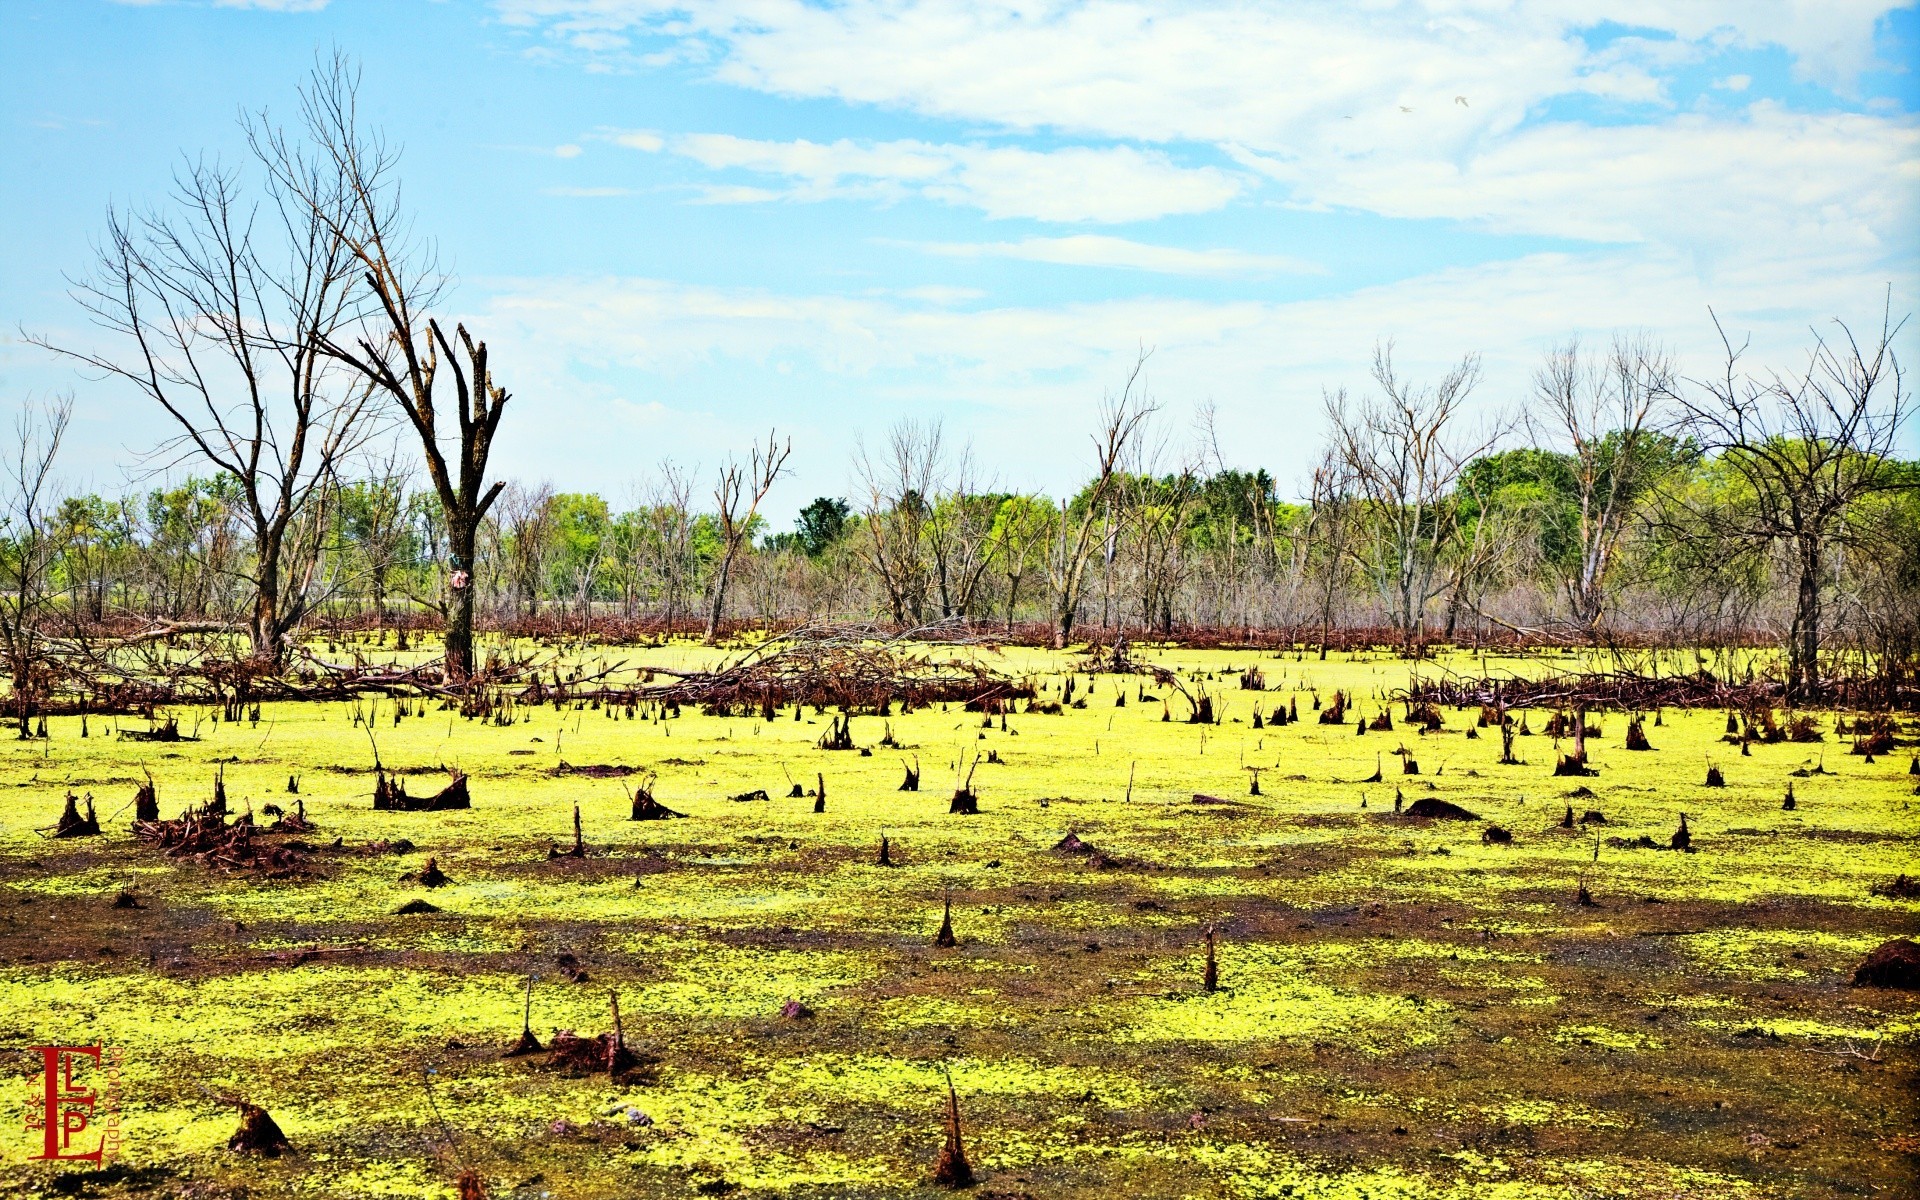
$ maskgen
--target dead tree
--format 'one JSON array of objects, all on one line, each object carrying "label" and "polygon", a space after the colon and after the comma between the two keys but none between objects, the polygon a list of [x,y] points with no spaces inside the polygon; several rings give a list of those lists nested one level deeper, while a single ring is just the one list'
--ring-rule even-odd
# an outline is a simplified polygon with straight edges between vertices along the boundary
[{"label": "dead tree", "polygon": [[755,445],[746,466],[730,460],[721,467],[714,493],[715,513],[723,545],[719,560],[715,566],[705,640],[710,644],[716,640],[724,611],[728,586],[738,554],[747,541],[759,507],[768,491],[782,473],[791,451],[791,439],[781,444],[775,431],[770,431],[765,447]]},{"label": "dead tree", "polygon": [[31,721],[53,683],[39,625],[53,598],[50,583],[55,565],[56,545],[50,529],[54,463],[73,411],[70,397],[38,407],[24,405],[17,420],[15,444],[6,464],[7,489],[0,515],[0,651],[4,651],[11,688],[9,703],[22,740],[32,737]]},{"label": "dead tree", "polygon": [[1672,388],[1675,370],[1669,352],[1649,340],[1617,338],[1604,360],[1583,352],[1576,339],[1552,348],[1535,376],[1533,392],[1540,414],[1535,425],[1536,440],[1563,440],[1571,449],[1572,475],[1579,516],[1575,532],[1576,555],[1560,572],[1559,584],[1576,627],[1590,639],[1597,632],[1610,600],[1617,550],[1641,501],[1660,472],[1668,442],[1653,425],[1658,403]]},{"label": "dead tree", "polygon": [[[163,411],[175,432],[153,455],[167,465],[200,461],[230,480],[254,546],[244,570],[253,594],[247,629],[254,657],[279,665],[288,641],[316,597],[331,500],[342,461],[371,431],[369,387],[340,365],[327,348],[358,316],[353,253],[341,230],[349,218],[344,164],[309,155],[284,174],[268,162],[265,222],[256,203],[245,196],[239,175],[202,160],[189,161],[176,175],[173,211],[111,212],[94,273],[76,285],[75,298],[99,326],[130,344],[125,354],[39,343],[133,388]],[[263,118],[245,123],[256,148],[272,136]]]},{"label": "dead tree", "polygon": [[[429,479],[446,523],[445,671],[449,682],[463,685],[474,670],[473,627],[477,539],[482,519],[505,484],[485,482],[490,456],[509,394],[494,382],[485,341],[475,341],[461,324],[451,340],[431,313],[448,285],[429,249],[410,240],[408,222],[399,205],[398,154],[377,131],[364,128],[357,110],[358,73],[343,54],[321,60],[300,95],[305,142],[261,122],[252,132],[254,148],[283,190],[301,199],[348,256],[363,287],[356,324],[318,339],[325,356],[350,367],[367,387],[397,407],[421,444]],[[443,368],[451,373],[456,431],[451,445],[441,423],[446,395],[440,386]]]},{"label": "dead tree", "polygon": [[1837,557],[1860,546],[1854,511],[1863,499],[1906,485],[1896,464],[1900,433],[1911,407],[1893,345],[1905,322],[1892,319],[1890,297],[1877,337],[1863,344],[1845,323],[1835,320],[1835,338],[1814,334],[1814,344],[1801,371],[1758,378],[1740,366],[1747,345],[1735,346],[1715,317],[1725,352],[1722,373],[1671,392],[1678,411],[1678,428],[1743,485],[1728,503],[1700,503],[1688,494],[1676,495],[1675,533],[1725,546],[1743,546],[1756,552],[1781,551],[1790,564],[1797,590],[1787,644],[1787,700],[1793,702],[1818,696],[1821,685],[1820,657],[1826,590]]},{"label": "dead tree", "polygon": [[1076,520],[1063,500],[1056,528],[1057,542],[1046,564],[1053,600],[1053,646],[1062,650],[1069,643],[1083,591],[1088,563],[1101,541],[1094,533],[1115,488],[1120,468],[1143,424],[1156,409],[1145,395],[1144,370],[1149,351],[1141,350],[1118,396],[1110,393],[1103,404],[1101,430],[1093,437],[1096,465],[1094,480],[1079,495],[1085,506]]},{"label": "dead tree", "polygon": [[1430,387],[1417,387],[1399,375],[1393,363],[1391,342],[1375,350],[1373,375],[1380,394],[1355,406],[1342,388],[1325,399],[1333,452],[1351,492],[1362,528],[1356,549],[1360,563],[1398,629],[1406,654],[1423,653],[1427,605],[1440,591],[1439,573],[1442,561],[1461,533],[1463,515],[1451,496],[1467,464],[1497,441],[1497,431],[1462,438],[1455,421],[1481,375],[1477,356],[1467,355]]}]

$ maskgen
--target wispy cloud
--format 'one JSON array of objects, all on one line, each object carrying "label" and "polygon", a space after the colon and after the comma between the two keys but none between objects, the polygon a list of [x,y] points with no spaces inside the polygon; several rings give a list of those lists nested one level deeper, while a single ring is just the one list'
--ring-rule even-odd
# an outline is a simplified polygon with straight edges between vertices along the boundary
[{"label": "wispy cloud", "polygon": [[1026,218],[1063,223],[1118,223],[1217,210],[1241,194],[1246,182],[1240,175],[1214,167],[1184,167],[1159,151],[1123,146],[1037,150],[1007,146],[937,143],[909,140],[870,142],[842,139],[830,142],[756,140],[715,132],[664,137],[644,131],[608,135],[616,143],[647,151],[667,151],[717,172],[736,171],[784,179],[783,185],[707,188],[702,195],[711,202],[752,203],[780,200],[811,202],[841,199],[867,199],[890,203],[915,197],[978,210],[993,218]]},{"label": "wispy cloud", "polygon": [[958,258],[1004,258],[1070,266],[1125,269],[1179,275],[1212,277],[1287,274],[1325,274],[1325,267],[1298,258],[1221,248],[1199,250],[1151,244],[1110,236],[1085,234],[1060,237],[1034,237],[1017,241],[942,243],[918,243],[913,246],[929,254]]}]

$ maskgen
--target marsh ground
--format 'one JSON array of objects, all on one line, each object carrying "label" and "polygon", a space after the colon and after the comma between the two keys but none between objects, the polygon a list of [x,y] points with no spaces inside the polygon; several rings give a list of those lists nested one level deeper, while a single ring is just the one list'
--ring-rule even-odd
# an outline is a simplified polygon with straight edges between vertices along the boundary
[{"label": "marsh ground", "polygon": [[[528,707],[510,727],[369,703],[380,757],[420,792],[443,765],[470,773],[472,811],[372,812],[369,736],[347,705],[267,706],[258,725],[180,714],[200,741],[163,745],[116,739],[111,722],[53,719],[48,740],[0,743],[0,1045],[101,1042],[124,1049],[122,1164],[98,1176],[27,1161],[29,1134],[8,1134],[0,1188],[18,1194],[213,1196],[449,1196],[460,1165],[477,1167],[495,1197],[890,1196],[928,1190],[949,1069],[983,1197],[1805,1197],[1916,1194],[1915,994],[1849,987],[1851,966],[1883,939],[1917,932],[1920,906],[1868,890],[1920,861],[1910,748],[1866,765],[1821,717],[1825,743],[1725,746],[1723,713],[1666,711],[1646,754],[1623,750],[1624,717],[1607,713],[1589,750],[1598,778],[1556,780],[1542,712],[1506,767],[1495,735],[1469,739],[1475,713],[1447,711],[1445,730],[1366,733],[1316,724],[1310,700],[1346,688],[1370,717],[1409,676],[1401,660],[1166,650],[1141,656],[1203,680],[1225,709],[1212,727],[1162,720],[1161,688],[1135,678],[1077,677],[1078,708],[991,722],[956,706],[852,722],[869,755],[814,747],[830,717],[628,719],[622,710]],[[311,879],[260,883],[169,861],[128,835],[132,791],[151,770],[166,817],[207,797],[217,768],[236,809],[281,802],[295,774],[319,851]],[[660,1059],[649,1082],[565,1077],[500,1053],[517,1037],[529,973],[534,1033],[605,1031],[615,989],[630,1044]],[[268,1107],[298,1151],[272,1161],[230,1155],[234,1095]],[[656,797],[689,819],[631,823],[623,780],[559,772],[561,763],[657,769]],[[44,837],[68,789],[96,798],[106,835],[62,842]],[[1068,657],[971,650],[1060,694]],[[1481,820],[1422,822],[1393,814],[1395,791],[1464,805]],[[979,815],[948,815],[958,764],[993,751],[974,776]],[[1697,852],[1618,848],[1609,839],[1666,841],[1686,811]],[[1202,929],[1217,927],[1220,991],[1202,992]],[[700,661],[703,650],[676,645],[614,656],[663,665]],[[37,1059],[11,1055],[15,1113],[36,1084]],[[1298,701],[1301,723],[1253,730],[1251,712]],[[589,858],[548,860],[549,843],[569,844],[579,803]],[[453,882],[430,893],[403,879],[431,855]],[[943,897],[951,897],[958,947],[933,947]],[[786,793],[825,774],[827,812]],[[1228,672],[1259,663],[1269,691],[1244,692]],[[1071,831],[1110,861],[1052,850]],[[1560,829],[1567,805],[1607,824]],[[411,853],[369,853],[369,844],[405,838]],[[1490,823],[1512,831],[1511,845],[1483,844]],[[896,790],[916,758],[923,790]],[[1597,906],[1575,903],[1583,870]],[[1728,785],[1701,786],[1710,758]],[[1422,774],[1398,774],[1404,745]],[[396,914],[420,897],[439,912]],[[874,863],[884,832],[895,866]]]}]

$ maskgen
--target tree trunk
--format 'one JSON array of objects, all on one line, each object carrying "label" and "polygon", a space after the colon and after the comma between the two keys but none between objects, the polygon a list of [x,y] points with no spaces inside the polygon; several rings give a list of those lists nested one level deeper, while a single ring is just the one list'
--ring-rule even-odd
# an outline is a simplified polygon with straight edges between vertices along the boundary
[{"label": "tree trunk", "polygon": [[1787,692],[1792,699],[1809,698],[1819,687],[1819,669],[1818,665],[1820,606],[1819,579],[1821,564],[1821,550],[1818,544],[1803,541],[1800,547],[1800,567],[1798,589],[1793,625],[1789,638]]},{"label": "tree trunk", "polygon": [[248,625],[252,656],[277,667],[283,660],[285,648],[281,626],[279,572],[280,546],[278,537],[268,535],[259,541],[259,571],[252,615]]},{"label": "tree trunk", "polygon": [[723,615],[731,568],[738,549],[738,541],[731,541],[727,547],[716,573],[712,603],[705,634],[705,641],[711,645],[716,639],[719,626]]},{"label": "tree trunk", "polygon": [[464,684],[474,673],[474,564],[478,517],[448,512],[447,516],[451,570],[445,640],[445,671],[449,684]]}]

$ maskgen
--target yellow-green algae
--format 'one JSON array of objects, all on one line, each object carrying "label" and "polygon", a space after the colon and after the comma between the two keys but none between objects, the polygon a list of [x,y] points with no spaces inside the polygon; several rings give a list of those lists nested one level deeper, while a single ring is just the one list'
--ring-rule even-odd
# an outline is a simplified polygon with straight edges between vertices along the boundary
[{"label": "yellow-green algae", "polygon": [[[1165,722],[1144,678],[1076,680],[1085,707],[988,723],[953,706],[886,718],[902,749],[863,756],[816,749],[827,714],[627,721],[621,711],[527,706],[504,728],[433,709],[394,722],[391,701],[363,701],[382,760],[426,791],[441,764],[471,773],[476,808],[434,815],[371,812],[370,736],[347,705],[265,705],[258,725],[178,713],[202,741],[168,745],[117,740],[110,719],[51,718],[49,741],[0,744],[0,1021],[11,1045],[97,1040],[124,1047],[127,1163],[158,1168],[156,1194],[446,1195],[460,1163],[478,1165],[498,1196],[681,1196],[700,1186],[806,1197],[902,1195],[925,1186],[950,1068],[985,1185],[1000,1194],[1454,1198],[1842,1195],[1865,1172],[1891,1186],[1907,1168],[1876,1164],[1920,1022],[1912,997],[1845,987],[1850,964],[1884,937],[1916,930],[1916,906],[1868,890],[1916,861],[1920,830],[1903,756],[1865,765],[1821,717],[1824,745],[1725,746],[1723,713],[1664,712],[1648,755],[1620,750],[1621,716],[1602,715],[1590,798],[1551,776],[1548,738],[1519,738],[1520,766],[1499,765],[1497,734],[1467,739],[1474,712],[1447,712],[1445,732],[1421,736],[1385,698],[1416,670],[1540,671],[1543,658],[1462,655],[1417,667],[1386,655],[1313,657],[1142,647],[1139,654],[1216,696],[1222,725]],[[291,774],[325,851],[315,879],[267,885],[169,862],[127,839],[122,805],[150,769],[168,813],[205,796],[217,766],[236,807],[288,804]],[[529,974],[536,1032],[605,1030],[615,989],[631,1042],[662,1059],[649,1083],[565,1078],[497,1055],[518,1029]],[[235,1160],[224,1151],[234,1094],[269,1106],[302,1153],[274,1164]],[[656,795],[689,820],[632,825],[621,780],[558,773],[560,763],[657,769]],[[575,656],[617,673],[714,662],[714,650],[679,643]],[[1031,676],[1057,700],[1069,656],[978,647],[937,650]],[[67,789],[94,794],[110,836],[57,844],[41,835]],[[1390,734],[1317,725],[1311,701],[1338,689],[1397,720]],[[1463,825],[1396,821],[1394,796],[1442,795],[1483,818]],[[964,762],[992,748],[1003,762],[978,766],[979,817],[948,817],[944,800]],[[34,1194],[51,1176],[9,1141],[0,1187]],[[1665,841],[1684,810],[1699,853],[1619,849],[1610,839]],[[1201,993],[1199,932],[1218,927],[1221,991]],[[547,863],[546,846],[569,841],[577,802],[593,857]],[[431,853],[455,882],[430,894],[399,880]],[[1106,870],[1049,848],[1071,830],[1112,857]],[[931,948],[942,896],[952,896],[960,947]],[[1303,723],[1254,731],[1248,716],[1291,700]],[[828,812],[782,796],[826,774]],[[1604,810],[1605,826],[1557,828],[1567,805]],[[1242,692],[1232,671],[1259,663],[1270,691]],[[923,792],[900,793],[901,759],[921,763]],[[429,895],[442,913],[399,918],[395,907]],[[359,853],[368,843],[405,837],[412,854]],[[856,716],[855,740],[873,746],[882,720]],[[1726,789],[1699,786],[1708,759],[1726,770]],[[1513,831],[1513,845],[1481,844],[1488,822]],[[1239,806],[1194,806],[1195,792],[1235,798]],[[107,909],[123,886],[148,907]],[[1247,796],[1248,765],[1262,768],[1262,797]],[[1584,876],[1601,907],[1571,903]],[[884,830],[898,866],[873,863]],[[1403,745],[1424,773],[1395,775]],[[787,998],[817,1015],[782,1020]],[[759,787],[774,801],[728,801]]]}]

